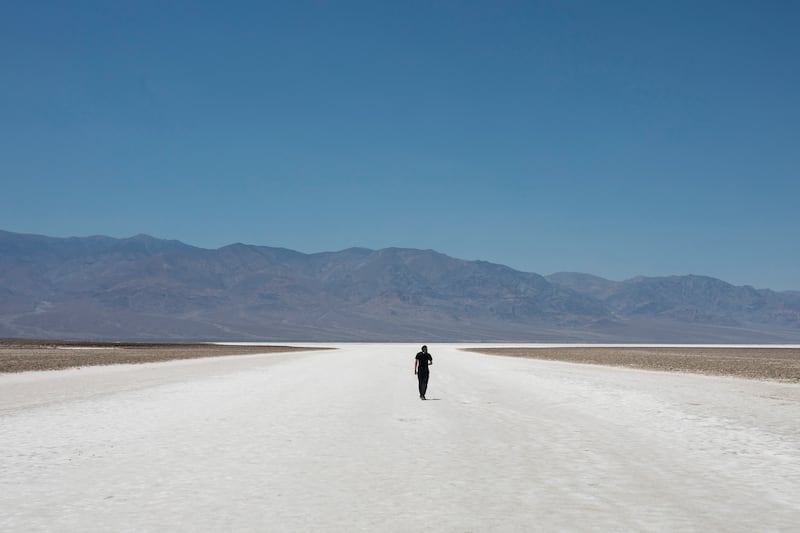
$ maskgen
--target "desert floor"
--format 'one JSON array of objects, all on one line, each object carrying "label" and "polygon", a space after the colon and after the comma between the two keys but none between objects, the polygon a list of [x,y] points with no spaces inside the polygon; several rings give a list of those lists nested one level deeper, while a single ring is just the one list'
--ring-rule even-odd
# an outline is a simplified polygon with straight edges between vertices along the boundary
[{"label": "desert floor", "polygon": [[486,345],[479,347],[466,349],[474,352],[515,357],[522,357],[587,364],[595,364],[654,370],[735,376],[754,379],[764,379],[800,383],[800,347],[752,346],[642,346],[622,345],[618,346],[566,345],[511,346],[499,347]]},{"label": "desert floor", "polygon": [[385,344],[342,344],[331,350],[214,357],[132,365],[94,366],[55,371],[0,374],[0,531],[54,530],[67,531],[460,531],[796,531],[800,517],[800,384],[487,355],[460,350],[465,346],[429,345],[434,358],[427,402],[418,398],[412,360],[419,345]]},{"label": "desert floor", "polygon": [[308,349],[299,346],[261,345],[219,345],[208,343],[121,343],[38,340],[0,339],[0,373],[11,372],[54,370],[77,367],[118,364],[132,364],[208,357],[302,351]]}]

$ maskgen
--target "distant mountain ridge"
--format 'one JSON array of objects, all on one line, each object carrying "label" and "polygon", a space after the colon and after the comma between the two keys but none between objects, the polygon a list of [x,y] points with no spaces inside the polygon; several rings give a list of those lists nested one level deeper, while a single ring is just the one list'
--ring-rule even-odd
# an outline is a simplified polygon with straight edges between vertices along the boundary
[{"label": "distant mountain ridge", "polygon": [[639,277],[622,282],[614,282],[588,275],[559,273],[547,277],[553,282],[591,296],[604,302],[615,315],[629,317],[654,317],[671,318],[686,322],[715,324],[731,326],[751,322],[794,328],[798,328],[798,293],[791,291],[781,293],[765,289],[758,290],[748,286],[735,286],[711,277],[691,275],[647,278]]},{"label": "distant mountain ridge", "polygon": [[587,274],[559,273],[545,277],[493,263],[455,259],[431,250],[353,248],[341,251],[306,254],[286,249],[238,243],[212,250],[143,235],[122,239],[106,237],[57,238],[0,231],[0,336],[97,339],[168,340],[445,341],[716,342],[800,342],[800,292],[780,292],[733,286],[717,279],[699,276],[644,278],[615,282]]}]

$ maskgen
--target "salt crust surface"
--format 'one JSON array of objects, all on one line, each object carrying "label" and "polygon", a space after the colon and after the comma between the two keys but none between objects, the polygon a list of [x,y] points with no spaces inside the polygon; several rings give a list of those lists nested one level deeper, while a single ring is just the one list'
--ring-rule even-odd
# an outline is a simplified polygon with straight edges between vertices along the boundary
[{"label": "salt crust surface", "polygon": [[428,345],[435,358],[426,402],[418,400],[412,362],[419,345],[387,344],[350,344],[331,351],[232,357],[0,375],[0,530],[5,531],[245,531],[414,531],[620,531],[796,531],[800,516],[800,385],[489,356],[462,352],[452,345]]}]

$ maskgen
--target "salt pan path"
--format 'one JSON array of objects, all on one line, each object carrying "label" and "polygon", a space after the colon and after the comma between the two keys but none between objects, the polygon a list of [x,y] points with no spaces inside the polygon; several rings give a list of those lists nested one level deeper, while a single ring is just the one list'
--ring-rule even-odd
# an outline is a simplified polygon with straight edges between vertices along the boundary
[{"label": "salt pan path", "polygon": [[0,376],[0,531],[454,531],[800,531],[800,385],[654,372],[478,355],[459,351],[452,345],[429,345],[434,358],[427,402],[418,399],[412,361],[419,345],[353,344],[331,351],[222,358]]}]

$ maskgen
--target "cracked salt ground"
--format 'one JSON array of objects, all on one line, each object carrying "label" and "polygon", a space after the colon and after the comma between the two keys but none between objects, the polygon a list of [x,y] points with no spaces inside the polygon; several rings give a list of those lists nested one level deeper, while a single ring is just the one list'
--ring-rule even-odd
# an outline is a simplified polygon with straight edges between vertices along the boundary
[{"label": "cracked salt ground", "polygon": [[798,385],[487,356],[457,351],[455,346],[430,346],[434,359],[428,396],[439,401],[419,402],[412,370],[417,345],[341,345],[339,351],[210,360],[0,376],[0,531],[45,530],[76,531],[235,530],[304,531],[408,531],[419,527],[418,507],[426,509],[426,529],[434,531],[624,530],[643,531],[791,531],[800,521],[800,429],[800,389]]}]

